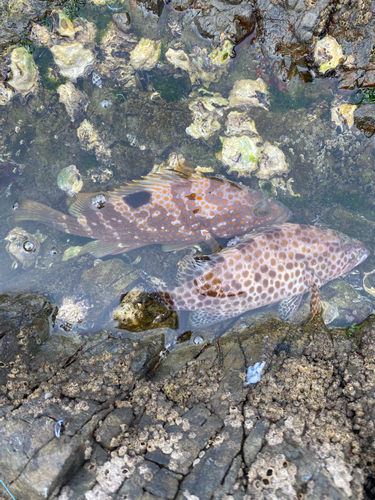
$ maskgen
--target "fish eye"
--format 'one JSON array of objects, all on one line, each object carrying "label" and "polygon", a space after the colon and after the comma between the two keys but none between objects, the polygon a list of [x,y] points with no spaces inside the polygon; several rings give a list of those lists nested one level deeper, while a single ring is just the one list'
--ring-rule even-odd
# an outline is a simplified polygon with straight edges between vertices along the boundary
[{"label": "fish eye", "polygon": [[348,239],[350,238],[342,238],[340,242],[340,246],[341,250],[345,252],[349,252],[353,247],[353,243]]},{"label": "fish eye", "polygon": [[265,217],[269,215],[271,210],[269,206],[266,202],[262,201],[256,204],[253,209],[253,214],[257,217]]}]

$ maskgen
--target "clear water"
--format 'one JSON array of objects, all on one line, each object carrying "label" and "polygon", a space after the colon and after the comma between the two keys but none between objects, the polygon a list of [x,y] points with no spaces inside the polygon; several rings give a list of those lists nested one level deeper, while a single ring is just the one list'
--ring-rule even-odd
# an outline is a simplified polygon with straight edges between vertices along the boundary
[{"label": "clear water", "polygon": [[[98,60],[103,58],[100,42],[112,20],[113,9],[129,10],[133,21],[133,30],[138,38],[162,38],[163,48],[159,62],[153,70],[137,72],[137,86],[131,90],[110,78],[103,78],[102,89],[92,83],[92,74],[78,80],[76,87],[87,94],[89,103],[85,117],[92,123],[111,152],[111,159],[106,165],[91,151],[83,151],[78,140],[77,129],[83,118],[72,123],[55,89],[67,80],[58,75],[50,50],[29,44],[27,36],[22,43],[32,51],[40,73],[41,83],[38,93],[23,102],[17,97],[0,109],[1,140],[0,145],[0,293],[38,293],[67,310],[72,322],[56,320],[54,333],[65,335],[87,335],[114,328],[113,311],[128,290],[126,277],[131,265],[162,281],[170,281],[178,262],[187,252],[163,253],[159,245],[145,247],[116,257],[108,256],[100,262],[91,256],[61,260],[68,247],[85,244],[87,239],[66,234],[37,222],[25,221],[18,226],[41,239],[41,250],[35,265],[25,269],[10,256],[5,238],[14,227],[12,206],[20,198],[33,199],[66,213],[70,199],[57,185],[57,176],[63,168],[75,164],[81,175],[84,192],[111,190],[150,172],[155,165],[167,160],[171,153],[181,154],[191,163],[211,170],[210,175],[222,175],[258,189],[261,182],[255,177],[240,177],[229,173],[215,155],[221,148],[219,137],[225,129],[225,118],[221,124],[221,130],[207,140],[191,138],[184,130],[192,123],[192,114],[188,107],[190,94],[202,85],[192,85],[186,73],[166,64],[164,53],[173,40],[167,25],[160,26],[152,15],[141,10],[132,10],[132,5],[126,2],[99,6],[72,3],[66,11],[71,17],[82,16],[97,26],[95,53]],[[331,121],[331,108],[334,102],[367,103],[373,100],[372,92],[339,91],[335,79],[314,79],[306,84],[297,74],[287,85],[278,77],[276,64],[262,55],[257,39],[253,44],[243,44],[219,80],[208,87],[226,98],[237,80],[262,78],[269,86],[271,101],[270,111],[252,107],[249,112],[263,141],[278,145],[285,154],[291,172],[276,184],[273,178],[260,186],[294,211],[293,222],[328,226],[360,239],[372,250],[375,224],[374,138],[366,136],[354,126],[343,131]],[[375,262],[372,255],[352,274],[344,279],[349,288],[342,288],[342,279],[335,288],[339,301],[338,314],[329,325],[347,326],[360,321],[375,308],[374,298],[362,288],[363,273],[373,271]],[[237,329],[268,316],[277,317],[277,305],[238,317]],[[187,52],[195,46],[208,46],[208,42],[190,32],[185,48]],[[188,334],[184,339],[200,341],[220,331],[220,324],[192,338]],[[332,289],[326,298],[322,289],[322,295],[328,302],[336,296]],[[308,311],[307,296],[301,315]],[[371,275],[367,282],[368,288],[373,285]],[[43,23],[52,27],[47,17]]]}]

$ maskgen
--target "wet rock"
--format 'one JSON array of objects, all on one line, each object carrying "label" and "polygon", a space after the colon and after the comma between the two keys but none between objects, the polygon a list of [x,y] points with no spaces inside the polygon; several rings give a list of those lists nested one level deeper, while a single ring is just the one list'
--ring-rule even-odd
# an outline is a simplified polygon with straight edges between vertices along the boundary
[{"label": "wet rock", "polygon": [[[154,342],[138,343],[136,353],[133,341],[108,340],[104,343],[93,343],[89,356],[77,357],[73,355],[60,364],[41,352],[38,358],[39,363],[30,368],[29,377],[33,377],[40,369],[44,374],[43,381],[38,387],[34,387],[32,397],[23,399],[20,408],[13,411],[9,403],[15,396],[14,392],[1,389],[6,396],[9,411],[6,418],[0,421],[0,438],[2,450],[0,462],[4,480],[15,495],[27,499],[42,499],[67,482],[84,463],[95,459],[96,454],[92,457],[94,432],[101,428],[100,423],[114,409],[113,405],[116,398],[122,399],[132,387],[137,377],[143,376],[162,346],[162,336],[154,337]],[[129,412],[120,407],[114,414],[120,426],[130,421]],[[58,419],[63,421],[60,439],[55,434],[55,425]],[[70,487],[76,487],[73,479]],[[16,374],[15,383],[20,376]],[[12,460],[7,459],[12,453]],[[19,366],[16,361],[14,369]],[[87,482],[91,478],[86,476]]]},{"label": "wet rock", "polygon": [[31,94],[35,94],[38,88],[38,83],[39,75],[37,67],[31,54],[23,47],[19,47],[12,49],[9,55],[9,62],[10,76],[7,81],[7,84],[14,90],[15,94],[20,94],[22,101]]},{"label": "wet rock", "polygon": [[263,146],[261,156],[259,160],[259,170],[255,174],[256,177],[263,180],[269,179],[276,175],[284,175],[289,173],[288,163],[286,161],[284,153],[281,149],[266,142]]},{"label": "wet rock", "polygon": [[76,82],[79,77],[85,77],[92,71],[95,59],[93,52],[89,49],[85,48],[80,42],[73,42],[71,43],[64,43],[51,47],[51,52],[53,53],[55,61],[62,75],[67,77],[71,82]]},{"label": "wet rock", "polygon": [[25,0],[21,2],[11,3],[7,0],[1,2],[1,6],[3,14],[0,23],[0,51],[2,52],[8,47],[13,44],[17,44],[20,40],[26,29],[31,19],[39,19],[45,14],[46,10],[50,11],[55,6],[60,6],[67,2],[55,1],[49,2],[47,7],[45,3],[38,0]]},{"label": "wet rock", "polygon": [[[6,295],[0,296],[0,321],[1,325],[0,342],[0,386],[15,378],[11,372],[13,362],[17,358],[24,363],[28,364],[29,357],[34,356],[39,349],[42,343],[49,337],[50,331],[50,317],[53,311],[54,307],[43,298],[35,295],[20,295],[16,296]],[[23,388],[27,394],[29,383],[25,372],[24,373],[26,382]]]},{"label": "wet rock", "polygon": [[57,181],[58,186],[61,190],[66,192],[70,196],[74,196],[83,188],[83,183],[81,175],[75,165],[70,165],[70,166],[63,168],[60,172],[58,176]]},{"label": "wet rock", "polygon": [[69,82],[59,86],[57,90],[60,97],[59,100],[65,105],[66,111],[71,120],[74,121],[82,119],[85,115],[89,102],[88,96],[83,92],[79,91],[74,85],[73,83]]},{"label": "wet rock", "polygon": [[319,68],[319,72],[323,73],[323,74],[330,70],[334,69],[345,61],[345,57],[341,45],[332,37],[326,34],[326,36],[316,41],[314,51],[314,59]]},{"label": "wet rock", "polygon": [[220,141],[222,142],[222,151],[217,154],[218,159],[225,165],[229,167],[228,172],[235,172],[240,176],[250,177],[252,172],[256,171],[258,168],[258,161],[261,155],[262,149],[262,144],[260,141],[260,137],[250,137],[245,135],[238,137],[220,137]]},{"label": "wet rock", "polygon": [[157,328],[169,328],[176,329],[178,325],[178,316],[176,312],[170,311],[162,305],[152,299],[149,294],[139,290],[135,290],[128,293],[122,300],[119,307],[113,312],[113,319],[118,322],[118,328],[134,332],[140,332]]},{"label": "wet rock", "polygon": [[85,119],[80,125],[77,130],[77,134],[79,139],[80,144],[83,150],[88,151],[93,150],[99,162],[100,162],[104,165],[109,165],[111,162],[111,153],[110,149],[106,147],[98,132],[89,120]]},{"label": "wet rock", "polygon": [[13,261],[12,268],[17,269],[19,262],[24,270],[35,266],[37,260],[40,252],[40,241],[38,236],[27,232],[20,227],[16,227],[6,236],[5,241],[8,241],[6,249]]},{"label": "wet rock", "polygon": [[354,122],[357,128],[363,131],[366,137],[371,137],[375,132],[375,104],[368,104],[358,107],[354,112]]},{"label": "wet rock", "polygon": [[96,439],[102,446],[108,450],[113,450],[116,446],[116,437],[121,434],[121,432],[125,427],[126,429],[130,427],[134,419],[133,410],[129,407],[125,407],[123,408],[118,408],[108,415],[97,432],[96,435]]},{"label": "wet rock", "polygon": [[252,7],[246,2],[239,3],[239,5],[234,5],[230,3],[218,2],[213,1],[208,9],[199,16],[194,19],[199,32],[204,38],[212,38],[217,45],[220,41],[220,36],[223,32],[230,40],[236,44],[240,42],[254,31],[256,23]]}]

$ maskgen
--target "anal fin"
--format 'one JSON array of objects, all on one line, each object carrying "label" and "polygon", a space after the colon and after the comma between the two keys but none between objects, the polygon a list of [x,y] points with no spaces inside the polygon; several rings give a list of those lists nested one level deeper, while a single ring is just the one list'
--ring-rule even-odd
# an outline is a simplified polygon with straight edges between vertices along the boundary
[{"label": "anal fin", "polygon": [[295,295],[281,301],[280,301],[278,310],[280,319],[283,321],[288,321],[291,315],[297,311],[300,305],[304,293],[301,294],[297,295]]},{"label": "anal fin", "polygon": [[109,241],[95,240],[83,246],[78,255],[80,256],[89,253],[93,254],[97,258],[103,257],[107,255],[114,255],[123,253],[131,250],[138,247],[130,246],[126,246],[120,242],[114,241]]}]

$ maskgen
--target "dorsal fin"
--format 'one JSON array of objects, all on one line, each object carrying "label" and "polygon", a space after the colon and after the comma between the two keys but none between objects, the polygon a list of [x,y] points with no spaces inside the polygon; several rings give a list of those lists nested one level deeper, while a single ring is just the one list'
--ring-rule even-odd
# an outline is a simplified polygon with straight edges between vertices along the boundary
[{"label": "dorsal fin", "polygon": [[151,173],[139,180],[135,180],[129,183],[125,186],[114,190],[115,191],[108,193],[112,199],[115,196],[124,196],[128,194],[145,190],[152,190],[161,187],[167,183],[181,184],[185,184],[186,180],[192,178],[202,178],[202,175],[194,171],[192,172],[188,172],[167,169],[161,172]]},{"label": "dorsal fin", "polygon": [[202,175],[196,172],[191,167],[177,170],[166,170],[161,173],[151,173],[139,180],[135,180],[122,187],[110,192],[86,193],[79,193],[76,199],[70,207],[68,212],[72,215],[77,216],[83,215],[89,211],[99,209],[104,207],[106,202],[113,203],[121,200],[125,196],[144,191],[152,191],[170,183],[177,184],[185,184],[187,179],[202,178]]}]

